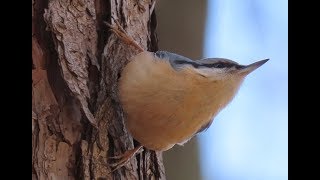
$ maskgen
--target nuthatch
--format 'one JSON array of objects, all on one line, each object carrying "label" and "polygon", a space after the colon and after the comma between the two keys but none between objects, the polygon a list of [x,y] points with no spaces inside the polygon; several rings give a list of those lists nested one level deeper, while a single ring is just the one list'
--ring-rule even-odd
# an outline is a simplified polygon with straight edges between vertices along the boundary
[{"label": "nuthatch", "polygon": [[127,129],[130,133],[141,145],[132,150],[128,151],[120,157],[121,161],[115,165],[120,167],[128,160],[143,146],[150,150],[161,151],[165,151],[173,147],[175,144],[182,145],[198,133],[208,128],[211,124],[214,118],[232,99],[235,95],[244,79],[247,75],[268,61],[268,59],[262,60],[249,65],[241,65],[229,59],[217,58],[212,58],[197,60],[192,60],[177,54],[164,51],[151,52],[145,51],[131,38],[127,36],[124,30],[119,25],[117,27],[110,26],[112,31],[118,35],[124,41],[137,47],[141,52],[132,58],[122,71],[119,83],[119,91],[120,101],[123,107],[126,117],[125,123]]}]

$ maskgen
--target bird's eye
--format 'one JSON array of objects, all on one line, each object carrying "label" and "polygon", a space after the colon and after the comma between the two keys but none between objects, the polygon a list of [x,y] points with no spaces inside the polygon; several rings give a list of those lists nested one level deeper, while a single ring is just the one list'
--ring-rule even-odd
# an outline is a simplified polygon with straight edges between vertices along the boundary
[{"label": "bird's eye", "polygon": [[224,68],[226,66],[222,63],[217,63],[213,65],[213,67],[218,68]]}]

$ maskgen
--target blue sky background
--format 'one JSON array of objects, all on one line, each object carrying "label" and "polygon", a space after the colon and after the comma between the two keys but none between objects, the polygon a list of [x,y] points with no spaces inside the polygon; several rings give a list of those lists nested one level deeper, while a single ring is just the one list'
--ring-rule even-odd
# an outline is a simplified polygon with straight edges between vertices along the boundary
[{"label": "blue sky background", "polygon": [[214,0],[208,2],[208,15],[205,39],[204,57],[220,57],[232,59],[242,64],[247,64],[270,57],[268,62],[248,76],[234,99],[215,119],[212,125],[206,132],[199,135],[200,147],[201,173],[204,180],[288,180],[288,75],[288,4],[287,0]]}]

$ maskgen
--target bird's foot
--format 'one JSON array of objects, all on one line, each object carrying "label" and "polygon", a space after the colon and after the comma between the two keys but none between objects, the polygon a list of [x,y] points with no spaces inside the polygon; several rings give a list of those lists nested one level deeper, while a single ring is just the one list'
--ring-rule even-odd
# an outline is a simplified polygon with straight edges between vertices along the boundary
[{"label": "bird's foot", "polygon": [[141,145],[131,150],[128,150],[122,154],[116,156],[110,157],[108,158],[111,159],[116,160],[116,162],[114,163],[109,164],[109,165],[112,169],[111,173],[112,172],[113,172],[125,165],[129,160],[137,154],[141,153],[142,151],[143,153],[143,147],[142,149],[143,145],[142,147]]},{"label": "bird's foot", "polygon": [[117,37],[127,44],[130,45],[134,46],[136,48],[141,52],[145,51],[144,50],[141,46],[139,46],[137,42],[131,37],[127,34],[127,32],[123,29],[118,21],[113,17],[112,16],[113,21],[114,19],[115,25],[112,25],[106,22],[105,23],[110,29],[111,31],[117,35]]}]

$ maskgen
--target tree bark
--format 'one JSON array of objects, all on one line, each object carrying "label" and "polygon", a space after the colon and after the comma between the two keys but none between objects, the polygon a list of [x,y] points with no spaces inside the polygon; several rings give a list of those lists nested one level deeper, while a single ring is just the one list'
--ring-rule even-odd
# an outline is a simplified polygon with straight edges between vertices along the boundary
[{"label": "tree bark", "polygon": [[[112,0],[108,1],[98,0],[94,1],[88,0],[32,0],[32,7],[32,140],[32,179],[165,179],[161,153],[152,151],[146,149],[140,154],[135,157],[124,167],[111,173],[109,157],[117,155],[134,148],[134,141],[125,128],[123,111],[119,102],[117,91],[117,84],[121,71],[131,57],[138,53],[135,49],[125,44],[109,31],[104,21],[113,24],[112,16],[119,21],[128,34],[134,39],[145,49],[151,51],[157,50],[157,42],[155,33],[156,19],[151,0]],[[93,127],[90,122],[97,122],[97,128]]]}]

